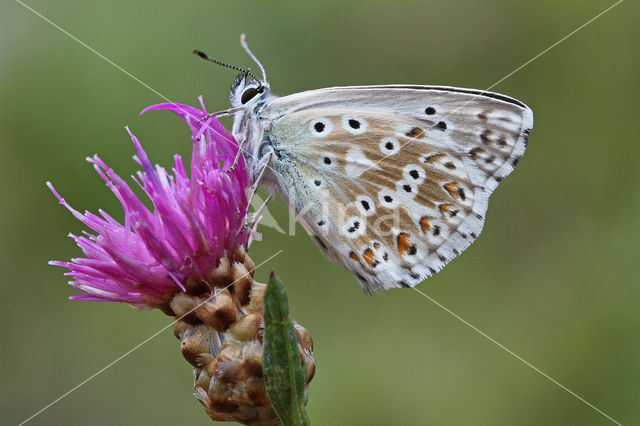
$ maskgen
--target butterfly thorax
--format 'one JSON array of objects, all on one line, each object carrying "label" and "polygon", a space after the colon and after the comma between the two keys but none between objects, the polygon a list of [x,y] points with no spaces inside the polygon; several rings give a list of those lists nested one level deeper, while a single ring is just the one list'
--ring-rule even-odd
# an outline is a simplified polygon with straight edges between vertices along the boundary
[{"label": "butterfly thorax", "polygon": [[[270,155],[276,152],[273,142],[267,135],[271,124],[269,120],[261,119],[261,112],[267,102],[276,98],[271,93],[269,83],[252,80],[247,80],[247,76],[240,74],[232,85],[230,92],[230,101],[232,108],[245,107],[234,114],[234,122],[232,130],[233,135],[240,145],[249,171],[251,181],[255,182],[258,177],[258,173],[263,169]],[[274,178],[265,173],[263,184],[274,183]]]}]

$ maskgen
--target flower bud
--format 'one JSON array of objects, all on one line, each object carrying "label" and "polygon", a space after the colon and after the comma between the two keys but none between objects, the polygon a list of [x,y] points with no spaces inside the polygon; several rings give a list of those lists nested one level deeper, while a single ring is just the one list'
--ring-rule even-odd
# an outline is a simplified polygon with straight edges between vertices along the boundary
[{"label": "flower bud", "polygon": [[[209,294],[194,296],[183,292],[175,294],[170,306],[177,313],[195,305],[195,321],[178,320],[174,325],[174,334],[180,339],[183,356],[194,368],[194,395],[204,406],[211,419],[218,421],[234,421],[249,425],[276,425],[281,424],[269,401],[266,380],[263,371],[263,301],[266,285],[254,281],[247,268],[250,258],[244,251],[237,250],[231,258],[220,262],[215,275],[222,281],[208,282]],[[296,335],[301,364],[306,377],[306,392],[315,372],[316,365],[313,356],[313,343],[310,335],[305,328],[294,322],[294,330]],[[221,285],[231,279],[227,285],[233,292]]]},{"label": "flower bud", "polygon": [[223,289],[215,294],[214,298],[207,299],[199,304],[195,312],[197,317],[203,322],[217,331],[221,332],[226,331],[228,327],[236,321],[238,313],[237,309],[229,290]]}]

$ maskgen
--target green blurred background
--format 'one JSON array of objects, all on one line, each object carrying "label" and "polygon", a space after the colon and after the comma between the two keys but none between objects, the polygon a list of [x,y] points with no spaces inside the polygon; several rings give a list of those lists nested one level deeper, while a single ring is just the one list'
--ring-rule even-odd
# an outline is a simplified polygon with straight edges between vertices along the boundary
[{"label": "green blurred background", "polygon": [[[493,89],[528,102],[536,117],[528,150],[517,171],[504,182],[492,198],[484,234],[465,254],[418,288],[620,422],[640,424],[640,289],[638,277],[640,214],[638,119],[640,108],[639,3],[627,0]],[[141,108],[164,100],[19,4],[10,0],[0,5],[0,186],[1,284],[0,424],[17,424],[170,322],[161,312],[138,312],[125,305],[73,302],[62,269],[47,266],[48,259],[67,259],[81,253],[65,235],[83,229],[55,200],[43,184],[48,179],[79,210],[104,208],[118,217],[119,206],[84,158],[97,152],[124,177],[136,170],[124,125],[131,126],[155,162],[168,165],[174,152],[190,153],[188,131],[181,121],[164,111],[137,117]],[[253,49],[266,65],[274,93],[283,94],[332,85],[404,83],[486,88],[614,3],[607,1],[529,1],[485,0],[266,2],[196,1],[28,1],[31,7],[174,102],[194,103],[201,93],[211,110],[225,108],[233,72],[204,62],[190,53],[194,47],[239,66],[251,65],[239,44],[239,33],[246,32]],[[396,290],[372,297],[364,296],[349,273],[327,261],[299,226],[294,237],[264,229],[265,239],[251,248],[257,264],[282,248],[283,253],[256,272],[263,282],[273,267],[287,286],[292,313],[314,336],[318,367],[307,410],[315,425],[609,425],[610,421],[413,290]],[[205,425],[211,423],[193,396],[191,370],[179,354],[177,341],[168,329],[29,422],[34,425]],[[288,228],[286,207],[280,198],[271,207],[282,228]]]}]

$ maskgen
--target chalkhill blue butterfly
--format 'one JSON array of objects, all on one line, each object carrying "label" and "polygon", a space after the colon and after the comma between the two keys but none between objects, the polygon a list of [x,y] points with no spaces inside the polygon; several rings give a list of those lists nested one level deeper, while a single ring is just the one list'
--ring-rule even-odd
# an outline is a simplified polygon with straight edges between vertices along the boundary
[{"label": "chalkhill blue butterfly", "polygon": [[263,66],[250,51],[243,35],[241,44],[263,72],[260,79],[248,70],[224,64],[199,51],[193,52],[206,59],[240,71],[230,90],[231,108],[217,115],[234,115],[233,134],[239,143],[255,184],[278,191],[287,202],[292,212],[327,257],[351,271],[367,293],[395,287],[412,287],[436,273],[471,244],[482,231],[490,195],[502,180],[513,171],[524,153],[533,121],[532,109],[516,99],[498,93],[444,86],[395,85],[335,87],[312,90],[281,97],[272,95]]}]

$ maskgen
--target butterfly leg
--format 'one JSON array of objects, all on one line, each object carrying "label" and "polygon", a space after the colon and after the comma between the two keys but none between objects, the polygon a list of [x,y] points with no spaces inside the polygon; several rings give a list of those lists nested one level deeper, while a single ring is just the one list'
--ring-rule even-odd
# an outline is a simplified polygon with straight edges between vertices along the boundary
[{"label": "butterfly leg", "polygon": [[251,194],[248,202],[248,206],[250,206],[254,196],[265,172],[268,167],[269,162],[273,153],[271,152],[257,165],[260,169],[258,176],[252,186],[251,190]]},{"label": "butterfly leg", "polygon": [[243,106],[239,106],[241,107],[237,107],[219,111],[211,113],[209,113],[202,117],[198,122],[200,123],[204,121],[213,116],[216,116],[216,118],[221,117],[228,116],[233,114],[246,108]]},{"label": "butterfly leg", "polygon": [[237,150],[236,156],[232,165],[230,168],[225,170],[226,174],[234,171],[243,152],[247,152],[244,148],[244,142],[240,142],[238,148],[238,152]]},{"label": "butterfly leg", "polygon": [[249,233],[247,241],[247,250],[255,239],[257,241],[262,237],[257,231],[257,227],[260,222],[262,218],[262,214],[267,205],[272,198],[274,194],[273,190],[267,197],[261,206],[257,210],[252,217],[251,224],[247,223],[244,227],[249,227]]},{"label": "butterfly leg", "polygon": [[269,194],[263,203],[252,216],[250,223],[249,220],[249,212],[248,212],[261,180],[266,170],[269,166],[269,162],[273,153],[271,152],[263,158],[258,165],[260,171],[252,186],[250,196],[247,205],[247,211],[245,215],[246,221],[243,230],[249,228],[249,234],[247,244],[247,249],[256,238],[255,237],[259,235],[257,232],[257,226],[261,219],[262,213],[266,207],[267,203],[270,201],[274,194],[273,191]]}]

